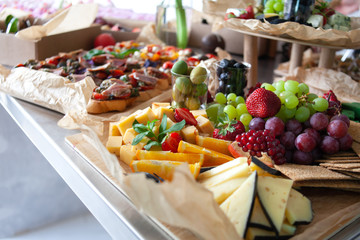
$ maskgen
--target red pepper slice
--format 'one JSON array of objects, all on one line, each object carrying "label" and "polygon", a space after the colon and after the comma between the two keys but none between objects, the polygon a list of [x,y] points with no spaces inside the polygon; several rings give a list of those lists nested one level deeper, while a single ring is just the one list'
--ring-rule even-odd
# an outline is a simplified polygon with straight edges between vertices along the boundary
[{"label": "red pepper slice", "polygon": [[176,121],[179,122],[183,120],[185,120],[187,124],[196,126],[197,124],[197,122],[195,118],[191,112],[188,109],[184,108],[177,108],[176,107],[174,116]]},{"label": "red pepper slice", "polygon": [[108,97],[103,95],[103,94],[97,92],[93,92],[92,97],[93,99],[98,100],[107,100],[108,98]]},{"label": "red pepper slice", "polygon": [[163,69],[171,69],[173,67],[174,63],[170,61],[166,61],[162,66]]},{"label": "red pepper slice", "polygon": [[113,69],[108,71],[110,72],[110,73],[112,77],[117,78],[125,74],[124,73],[122,70],[117,69]]}]

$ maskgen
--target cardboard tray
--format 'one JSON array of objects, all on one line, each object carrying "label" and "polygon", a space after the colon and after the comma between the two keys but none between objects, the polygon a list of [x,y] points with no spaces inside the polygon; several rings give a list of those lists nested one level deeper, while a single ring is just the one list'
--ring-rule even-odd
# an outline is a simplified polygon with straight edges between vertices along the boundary
[{"label": "cardboard tray", "polygon": [[79,49],[89,50],[89,49],[93,48],[93,42],[95,38],[101,31],[99,25],[94,25],[87,28],[44,37],[38,41],[32,41],[19,39],[13,34],[0,33],[0,64],[12,66],[22,63],[30,59],[42,60],[48,57],[54,56],[61,52],[68,52]]}]

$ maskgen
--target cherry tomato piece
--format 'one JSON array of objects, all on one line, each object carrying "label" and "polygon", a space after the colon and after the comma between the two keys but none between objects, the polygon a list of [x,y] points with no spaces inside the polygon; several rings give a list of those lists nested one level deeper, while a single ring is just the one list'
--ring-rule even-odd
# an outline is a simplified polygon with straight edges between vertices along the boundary
[{"label": "cherry tomato piece", "polygon": [[171,69],[173,67],[174,63],[170,61],[166,61],[162,66],[163,69]]},{"label": "cherry tomato piece", "polygon": [[178,148],[179,143],[182,139],[178,132],[172,132],[167,136],[165,141],[162,144],[162,150],[165,151],[170,151],[176,153]]}]

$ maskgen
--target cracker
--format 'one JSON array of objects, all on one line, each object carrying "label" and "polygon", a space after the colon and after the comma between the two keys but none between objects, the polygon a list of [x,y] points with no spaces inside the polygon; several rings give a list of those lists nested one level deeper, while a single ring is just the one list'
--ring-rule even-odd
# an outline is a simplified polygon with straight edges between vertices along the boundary
[{"label": "cracker", "polygon": [[327,167],[327,169],[332,170],[342,171],[353,172],[360,173],[360,168],[355,168],[349,169],[337,167]]},{"label": "cracker", "polygon": [[275,165],[275,168],[283,174],[291,179],[295,181],[318,180],[349,180],[353,179],[352,177],[336,172],[330,170],[326,168],[319,166],[302,165],[294,164],[285,164],[281,165]]},{"label": "cracker", "polygon": [[325,181],[313,180],[310,180],[306,181],[298,181],[294,182],[294,187],[317,187],[336,188],[346,190],[360,190],[360,180],[331,180]]},{"label": "cracker", "polygon": [[360,123],[354,122],[355,121],[350,121],[350,125],[348,129],[348,132],[352,137],[355,141],[360,142]]},{"label": "cracker", "polygon": [[313,162],[318,163],[360,163],[360,158],[356,159],[350,159],[344,160],[328,159],[322,159],[316,160]]},{"label": "cracker", "polygon": [[353,172],[343,171],[338,171],[344,174],[355,178],[360,179],[360,173]]},{"label": "cracker", "polygon": [[359,156],[355,155],[357,156],[340,156],[328,157],[324,159],[335,160],[349,160],[347,159],[355,160],[360,159]]},{"label": "cracker", "polygon": [[333,154],[329,155],[325,154],[322,156],[325,158],[329,158],[344,157],[355,157],[358,155],[353,151],[340,151],[340,152]]},{"label": "cracker", "polygon": [[320,166],[328,167],[341,168],[349,169],[360,168],[360,163],[320,163]]},{"label": "cracker", "polygon": [[352,148],[356,154],[360,157],[360,143],[353,141],[352,146]]}]

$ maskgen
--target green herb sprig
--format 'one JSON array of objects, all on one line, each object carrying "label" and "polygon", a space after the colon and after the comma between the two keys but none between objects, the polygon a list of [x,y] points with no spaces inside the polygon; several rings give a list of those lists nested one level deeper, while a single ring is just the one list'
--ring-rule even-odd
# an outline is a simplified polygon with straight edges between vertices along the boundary
[{"label": "green herb sprig", "polygon": [[172,126],[170,128],[166,129],[167,125],[167,118],[166,114],[164,114],[159,127],[159,133],[157,136],[154,132],[155,123],[160,120],[156,120],[150,121],[145,125],[140,123],[136,120],[133,122],[132,126],[135,131],[140,134],[138,134],[133,140],[131,145],[135,145],[139,143],[145,136],[149,138],[150,139],[144,147],[144,149],[149,150],[154,146],[161,146],[161,145],[166,139],[167,134],[173,132],[179,131],[184,127],[186,123],[184,119],[180,122],[176,123]]}]

